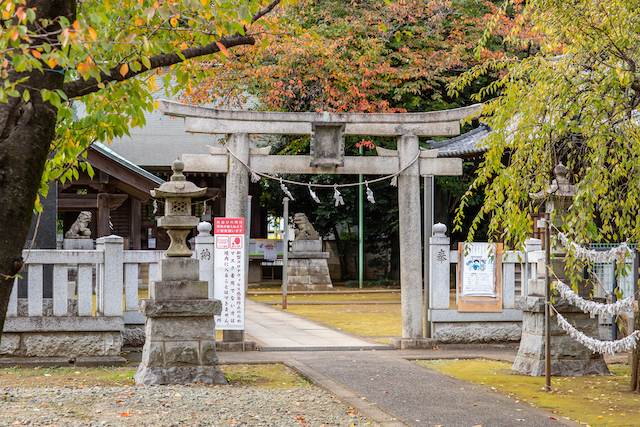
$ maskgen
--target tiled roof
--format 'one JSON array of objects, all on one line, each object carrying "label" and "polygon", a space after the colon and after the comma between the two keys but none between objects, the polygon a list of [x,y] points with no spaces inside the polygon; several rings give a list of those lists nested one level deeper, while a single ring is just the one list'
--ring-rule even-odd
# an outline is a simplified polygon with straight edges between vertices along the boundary
[{"label": "tiled roof", "polygon": [[434,141],[430,143],[430,148],[434,149],[438,148],[438,157],[456,157],[472,155],[484,153],[487,150],[483,143],[484,138],[491,132],[490,128],[485,124],[481,124],[478,128],[466,133],[450,139],[442,141]]},{"label": "tiled roof", "polygon": [[94,142],[91,147],[96,151],[115,162],[119,164],[123,167],[130,170],[159,185],[163,184],[165,181],[162,179],[143,169],[120,155],[106,146],[100,143]]}]

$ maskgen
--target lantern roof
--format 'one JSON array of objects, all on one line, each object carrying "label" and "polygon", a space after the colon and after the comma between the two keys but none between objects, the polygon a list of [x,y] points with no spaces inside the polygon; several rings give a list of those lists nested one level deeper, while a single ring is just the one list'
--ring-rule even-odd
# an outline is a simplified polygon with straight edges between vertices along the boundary
[{"label": "lantern roof", "polygon": [[158,188],[151,190],[151,195],[155,198],[174,198],[178,197],[185,198],[193,198],[203,196],[207,189],[198,187],[193,183],[187,180],[183,173],[184,167],[184,163],[177,158],[172,164],[173,173],[169,181],[164,183]]}]

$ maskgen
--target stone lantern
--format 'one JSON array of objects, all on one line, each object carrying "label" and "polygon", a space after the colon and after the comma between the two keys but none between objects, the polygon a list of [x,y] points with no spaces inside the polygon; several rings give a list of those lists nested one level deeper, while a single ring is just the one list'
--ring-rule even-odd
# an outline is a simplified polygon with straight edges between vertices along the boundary
[{"label": "stone lantern", "polygon": [[[528,283],[528,294],[516,298],[516,308],[523,309],[522,332],[518,353],[511,369],[532,376],[545,376],[545,290],[546,286],[545,275],[545,256],[540,252],[537,264],[537,278],[530,279]],[[560,328],[554,317],[550,319],[551,376],[600,375],[608,375],[609,371],[602,355],[593,352],[573,339]],[[545,201],[546,212],[550,214],[554,225],[560,230],[573,199],[578,189],[568,181],[566,167],[561,163],[554,168],[555,178],[546,190],[529,194],[532,199]],[[590,337],[599,339],[598,319],[594,318],[556,296],[554,306],[571,324]],[[553,273],[565,283],[569,283],[565,269],[565,249],[557,242],[552,243],[551,262]],[[585,283],[581,283],[578,287],[580,295],[588,298],[590,293]]]},{"label": "stone lantern", "polygon": [[187,181],[182,172],[184,169],[184,164],[178,159],[172,163],[173,174],[168,182],[163,183],[159,188],[151,191],[151,195],[155,198],[166,198],[165,215],[158,220],[158,226],[166,229],[171,240],[170,245],[165,254],[168,257],[192,257],[192,251],[187,247],[186,238],[190,230],[191,230],[199,224],[198,218],[192,215],[191,199],[197,197],[204,195],[207,189],[197,187],[194,183]]},{"label": "stone lantern", "polygon": [[554,169],[554,173],[555,177],[549,187],[545,190],[535,193],[531,193],[530,197],[535,200],[545,200],[545,208],[548,213],[554,213],[554,224],[560,228],[566,215],[568,207],[571,203],[572,198],[577,194],[577,187],[571,184],[567,176],[567,168],[560,162]]},{"label": "stone lantern", "polygon": [[177,159],[172,166],[174,172],[170,180],[151,192],[152,196],[166,199],[165,215],[158,220],[159,226],[165,228],[171,239],[171,244],[165,254],[168,257],[158,262],[158,280],[149,283],[149,299],[139,299],[139,310],[146,316],[144,345],[141,362],[134,377],[136,384],[184,384],[189,383],[226,384],[226,377],[219,368],[216,350],[214,316],[221,313],[221,301],[209,298],[208,282],[199,280],[199,260],[191,258],[192,253],[186,243],[186,236],[192,228],[198,225],[198,218],[191,216],[191,198],[203,195],[206,190],[187,181],[182,173],[184,165]]}]

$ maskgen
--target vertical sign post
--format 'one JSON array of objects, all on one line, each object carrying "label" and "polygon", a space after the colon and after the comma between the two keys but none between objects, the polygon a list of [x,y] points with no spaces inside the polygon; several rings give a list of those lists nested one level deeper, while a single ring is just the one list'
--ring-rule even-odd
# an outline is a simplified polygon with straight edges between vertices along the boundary
[{"label": "vertical sign post", "polygon": [[220,315],[215,316],[216,329],[225,330],[244,330],[245,316],[245,282],[246,278],[245,267],[245,227],[244,218],[215,218],[214,229],[215,244],[214,251],[214,296],[222,302],[222,311]]}]

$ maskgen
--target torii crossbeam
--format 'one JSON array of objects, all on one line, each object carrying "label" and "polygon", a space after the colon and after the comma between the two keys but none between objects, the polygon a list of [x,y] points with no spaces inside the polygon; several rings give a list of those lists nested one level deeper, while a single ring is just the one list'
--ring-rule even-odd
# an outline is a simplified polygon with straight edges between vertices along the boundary
[{"label": "torii crossbeam", "polygon": [[[390,175],[398,173],[398,185],[402,327],[402,339],[395,345],[401,348],[431,347],[431,342],[423,339],[422,304],[422,281],[420,185],[419,177],[428,175],[453,176],[462,175],[462,158],[437,158],[437,150],[419,151],[418,136],[455,136],[460,134],[460,120],[479,114],[481,104],[444,111],[421,113],[370,114],[352,113],[291,113],[219,110],[162,100],[159,105],[165,115],[185,118],[185,132],[216,134],[231,134],[226,148],[207,147],[211,155],[183,154],[183,160],[186,172],[211,172],[226,173],[226,215],[230,217],[246,217],[249,179],[245,164],[257,172],[269,174],[343,174]],[[343,135],[380,136],[397,136],[398,150],[378,150],[378,157],[345,156],[342,163],[330,166],[314,165],[314,156],[286,156],[268,155],[268,152],[250,148],[250,134],[292,134],[309,135],[321,124],[341,127]]]}]

